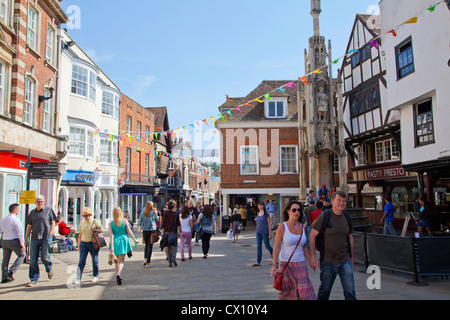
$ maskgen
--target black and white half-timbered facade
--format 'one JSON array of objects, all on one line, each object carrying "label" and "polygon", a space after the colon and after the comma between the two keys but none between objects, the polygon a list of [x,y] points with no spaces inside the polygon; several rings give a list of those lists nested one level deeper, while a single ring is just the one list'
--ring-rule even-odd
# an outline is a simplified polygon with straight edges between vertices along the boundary
[{"label": "black and white half-timbered facade", "polygon": [[341,71],[343,84],[343,114],[345,126],[345,141],[346,149],[351,160],[350,168],[352,175],[348,182],[349,195],[355,206],[362,207],[369,218],[370,224],[380,224],[385,197],[391,194],[396,210],[396,226],[400,225],[403,212],[410,212],[409,201],[404,202],[405,197],[401,196],[404,192],[413,192],[417,187],[416,179],[401,166],[400,112],[387,109],[387,88],[385,60],[380,35],[380,15],[357,14],[348,43],[347,52],[353,54],[347,54],[343,62]]}]

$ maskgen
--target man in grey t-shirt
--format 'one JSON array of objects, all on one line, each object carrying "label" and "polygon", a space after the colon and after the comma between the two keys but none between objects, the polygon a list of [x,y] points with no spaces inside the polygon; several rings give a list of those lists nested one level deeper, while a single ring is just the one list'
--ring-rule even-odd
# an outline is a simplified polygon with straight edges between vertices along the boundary
[{"label": "man in grey t-shirt", "polygon": [[[346,300],[356,300],[355,287],[353,273],[353,245],[352,226],[350,216],[347,220],[347,215],[344,211],[347,204],[347,196],[343,191],[338,191],[332,195],[332,209],[323,212],[314,222],[309,236],[311,253],[310,266],[315,271],[316,267],[320,265],[320,274],[321,283],[317,297],[318,300],[328,300],[330,295],[331,290],[337,275],[339,275],[344,292],[344,296]],[[315,258],[316,239],[322,229],[326,212],[329,214],[329,223],[325,224],[332,227],[327,227],[324,233],[324,239],[323,250],[325,251],[323,261],[317,262]]]},{"label": "man in grey t-shirt", "polygon": [[[50,248],[52,241],[55,224],[55,215],[53,210],[48,207],[44,207],[45,197],[39,194],[35,199],[36,208],[29,213],[26,222],[25,246],[30,246],[30,256],[29,277],[31,282],[26,286],[31,287],[36,285],[40,275],[38,262],[39,254],[39,250],[41,253],[41,259],[45,267],[49,279],[53,279],[52,263],[50,256]],[[31,243],[29,243],[30,232],[31,234]]]}]

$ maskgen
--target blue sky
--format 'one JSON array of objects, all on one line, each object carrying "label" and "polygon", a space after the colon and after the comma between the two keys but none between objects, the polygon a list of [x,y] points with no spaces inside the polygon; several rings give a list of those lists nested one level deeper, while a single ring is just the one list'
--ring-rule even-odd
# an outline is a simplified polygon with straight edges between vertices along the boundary
[{"label": "blue sky", "polygon": [[[225,100],[225,94],[234,97],[245,96],[264,80],[292,80],[304,75],[304,50],[313,31],[310,0],[271,1],[267,0],[168,0],[164,1],[142,0],[63,0],[62,7],[69,17],[78,18],[79,29],[66,24],[69,34],[125,94],[145,107],[167,106],[169,111],[169,122],[172,129],[194,123],[218,114],[218,108]],[[332,41],[332,57],[337,58],[344,55],[356,13],[373,13],[374,6],[378,6],[378,0],[323,0],[320,21],[321,34]],[[202,147],[209,148],[215,143],[213,134],[192,135],[196,145],[203,143]],[[73,5],[78,6],[80,15],[68,10]],[[204,131],[208,129],[204,124]]]}]

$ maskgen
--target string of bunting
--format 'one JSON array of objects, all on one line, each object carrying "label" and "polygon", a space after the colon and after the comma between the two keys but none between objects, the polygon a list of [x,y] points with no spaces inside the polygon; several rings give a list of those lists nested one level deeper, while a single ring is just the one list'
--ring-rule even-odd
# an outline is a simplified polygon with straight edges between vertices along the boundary
[{"label": "string of bunting", "polygon": [[[254,108],[253,102],[263,103],[264,99],[271,100],[271,95],[273,92],[280,91],[284,92],[286,87],[292,88],[297,87],[297,83],[293,82],[289,82],[281,86],[258,97],[241,104],[215,116],[212,116],[201,121],[197,121],[189,125],[161,132],[125,131],[115,131],[96,129],[93,135],[98,135],[102,138],[110,139],[111,141],[116,140],[120,141],[121,146],[128,143],[128,147],[132,148],[137,151],[143,151],[151,153],[155,156],[165,156],[174,159],[178,157],[176,154],[171,154],[158,151],[146,150],[141,147],[137,147],[131,144],[133,138],[141,142],[141,135],[145,135],[149,137],[153,137],[157,140],[164,135],[167,139],[169,135],[182,135],[186,133],[201,132],[211,132],[215,134],[215,131],[200,131],[200,124],[205,124],[209,128],[208,120],[211,120],[214,125],[218,119],[228,121],[223,117],[227,114],[232,117],[231,111],[236,110],[240,112],[242,107],[249,106]],[[371,39],[357,49],[351,49],[347,53],[332,61],[332,64],[337,64],[341,59],[359,52],[361,48],[367,44],[378,50],[380,44],[377,39],[390,34],[395,37],[397,36],[396,30],[402,26],[408,24],[414,24],[418,22],[420,14],[423,12],[431,13],[435,11],[438,5],[445,1],[441,0],[434,5],[423,10],[416,15],[388,31],[378,36]],[[328,65],[325,65],[298,78],[298,86],[301,82],[307,85],[312,85],[307,80],[310,75],[323,73],[322,69],[326,69]],[[187,131],[188,127],[192,127],[192,131]],[[229,100],[228,95],[226,100]]]}]

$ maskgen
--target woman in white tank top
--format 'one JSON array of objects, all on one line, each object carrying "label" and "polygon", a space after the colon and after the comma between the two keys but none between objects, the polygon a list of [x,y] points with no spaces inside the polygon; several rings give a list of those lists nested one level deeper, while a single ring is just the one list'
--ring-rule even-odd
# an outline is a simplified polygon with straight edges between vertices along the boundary
[{"label": "woman in white tank top", "polygon": [[[306,235],[303,215],[300,202],[296,201],[290,201],[287,205],[283,212],[283,220],[285,221],[277,230],[273,252],[273,262],[271,274],[275,277],[277,272],[284,273],[283,280],[283,289],[279,294],[279,300],[315,300],[316,296],[312,285],[309,278],[308,269],[307,265],[305,261],[305,256],[309,261],[310,253],[306,246]],[[288,265],[291,254],[292,257]],[[279,264],[276,262],[279,258]]]}]

